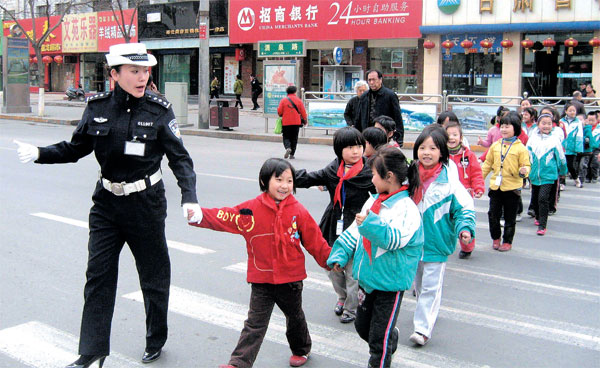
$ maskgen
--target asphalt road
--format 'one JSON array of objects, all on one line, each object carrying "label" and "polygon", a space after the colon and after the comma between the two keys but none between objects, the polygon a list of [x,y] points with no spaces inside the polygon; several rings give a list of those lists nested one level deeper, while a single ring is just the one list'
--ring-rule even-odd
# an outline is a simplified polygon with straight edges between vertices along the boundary
[{"label": "asphalt road", "polygon": [[[537,237],[531,218],[519,223],[512,252],[500,253],[492,250],[487,225],[487,200],[476,200],[478,228],[477,245],[471,259],[460,261],[455,253],[448,262],[441,311],[429,345],[418,349],[409,342],[415,301],[409,292],[404,298],[398,322],[401,343],[394,357],[393,367],[600,367],[600,183],[577,189],[570,180],[556,215],[550,218],[546,237]],[[0,126],[0,327],[0,367],[63,367],[76,358],[87,254],[87,222],[98,166],[92,155],[75,164],[61,165],[20,164],[13,138],[42,146],[70,138],[73,127],[1,121]],[[189,227],[181,215],[179,189],[165,159],[163,169],[168,201],[167,235],[172,263],[172,281],[169,337],[163,357],[151,367],[215,367],[226,362],[236,343],[247,312],[249,288],[245,281],[246,250],[242,237]],[[204,207],[232,206],[259,194],[257,172],[266,158],[283,155],[281,144],[185,136],[184,141],[195,162],[200,203]],[[332,311],[336,298],[325,274],[309,255],[306,262],[310,277],[305,281],[304,306],[313,340],[313,353],[306,367],[366,367],[369,346],[356,335],[353,325],[341,325]],[[126,246],[121,255],[119,285],[112,331],[111,354],[104,367],[137,367],[144,348],[144,313],[134,261]],[[290,353],[285,337],[285,322],[277,308],[255,367],[287,367]],[[331,146],[300,145],[293,164],[298,168],[317,169],[324,167],[334,156]],[[298,191],[297,198],[305,205],[318,222],[329,197],[313,188]],[[530,192],[524,191],[524,202],[527,207]]]}]

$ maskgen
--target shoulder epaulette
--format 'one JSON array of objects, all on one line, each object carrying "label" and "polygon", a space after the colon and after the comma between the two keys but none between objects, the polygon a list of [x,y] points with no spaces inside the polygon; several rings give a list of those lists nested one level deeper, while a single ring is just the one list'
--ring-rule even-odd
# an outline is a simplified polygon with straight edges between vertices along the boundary
[{"label": "shoulder epaulette", "polygon": [[110,92],[105,92],[99,93],[95,95],[91,96],[86,99],[87,104],[88,103],[92,101],[104,99],[109,97],[112,95],[112,91],[108,91]]},{"label": "shoulder epaulette", "polygon": [[171,107],[171,103],[164,98],[165,97],[160,97],[153,94],[146,93],[145,95],[147,99],[147,101],[155,103],[167,109]]}]

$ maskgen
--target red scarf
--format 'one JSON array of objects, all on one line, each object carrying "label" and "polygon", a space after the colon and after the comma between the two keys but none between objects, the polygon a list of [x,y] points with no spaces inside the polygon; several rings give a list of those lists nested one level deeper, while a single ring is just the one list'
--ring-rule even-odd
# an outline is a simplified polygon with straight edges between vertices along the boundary
[{"label": "red scarf", "polygon": [[364,166],[363,160],[361,159],[353,165],[345,174],[345,164],[343,160],[342,160],[337,172],[337,176],[340,178],[335,190],[333,202],[335,208],[336,203],[340,202],[340,209],[343,206],[341,196],[341,191],[344,181],[350,179],[354,177],[360,173]]},{"label": "red scarf", "polygon": [[425,168],[419,161],[418,165],[420,181],[420,185],[415,192],[413,196],[413,200],[415,204],[419,204],[423,197],[424,193],[428,187],[425,183],[432,178],[437,176],[441,171],[441,163],[439,163],[433,167],[429,169]]},{"label": "red scarf", "polygon": [[[398,190],[391,193],[385,194],[379,194],[378,198],[375,201],[372,205],[369,211],[379,215],[382,203],[392,196],[400,192],[408,189],[408,185],[404,185]],[[371,249],[371,242],[365,237],[363,237],[363,245],[368,255],[371,262],[372,262]]]}]

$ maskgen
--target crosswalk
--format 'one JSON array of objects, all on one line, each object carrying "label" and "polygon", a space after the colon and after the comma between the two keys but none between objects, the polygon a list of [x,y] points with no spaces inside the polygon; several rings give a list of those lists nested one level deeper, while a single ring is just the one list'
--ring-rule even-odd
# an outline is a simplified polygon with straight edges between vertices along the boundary
[{"label": "crosswalk", "polygon": [[[596,326],[527,313],[519,313],[501,308],[445,296],[440,311],[439,319],[496,331],[503,334],[539,340],[600,353],[600,329]],[[63,366],[76,356],[78,339],[70,333],[42,321],[30,321],[0,329],[0,353],[23,365],[42,368]],[[452,262],[447,265],[446,283],[474,280],[490,288],[506,288],[551,298],[558,297],[598,304],[600,300],[600,288],[583,285],[567,280],[562,283],[525,274],[508,274],[499,269],[483,268],[467,262]],[[595,247],[600,241],[600,234],[582,234],[570,225],[598,229],[600,213],[600,189],[591,186],[579,192],[570,188],[562,194],[558,214],[550,218],[550,226],[556,226],[556,231],[549,231],[545,238],[549,242],[582,244],[587,247]],[[192,324],[218,326],[234,333],[240,331],[246,318],[248,305],[180,286],[172,284],[169,311],[190,320]],[[363,367],[368,357],[368,345],[353,331],[308,320],[313,344],[313,354],[335,360],[341,366]],[[520,246],[513,249],[508,256],[526,262],[539,262],[596,271],[600,268],[600,257],[582,257],[565,249],[558,251]],[[487,365],[472,362],[468,357],[463,360],[424,349],[418,349],[399,343],[392,367],[483,367]],[[335,300],[333,288],[324,272],[309,272],[303,286],[307,292],[317,294],[319,299]],[[476,208],[480,221],[476,222],[479,233],[476,252],[491,256],[492,251],[487,225],[482,219],[487,211],[487,198],[476,200]],[[194,257],[214,256],[220,253],[208,244],[198,245],[168,240],[169,249]],[[280,312],[274,312],[266,338],[269,342],[283,346],[288,345],[285,333],[285,318]],[[87,221],[44,212],[35,212],[30,215],[40,221],[56,222],[82,229],[88,229]],[[140,367],[139,361],[113,350],[104,367]],[[246,271],[246,262],[234,262],[220,267],[221,271],[239,279],[240,284],[244,282]],[[535,236],[534,227],[521,222],[517,227],[517,234],[523,243]],[[413,313],[417,301],[406,292],[401,309],[404,315]],[[131,290],[121,295],[123,299],[143,304],[141,290]],[[595,206],[580,206],[582,197],[590,199]],[[529,201],[528,194],[525,190],[523,201],[526,209]],[[568,202],[571,197],[580,202]],[[236,341],[230,341],[232,348]]]}]

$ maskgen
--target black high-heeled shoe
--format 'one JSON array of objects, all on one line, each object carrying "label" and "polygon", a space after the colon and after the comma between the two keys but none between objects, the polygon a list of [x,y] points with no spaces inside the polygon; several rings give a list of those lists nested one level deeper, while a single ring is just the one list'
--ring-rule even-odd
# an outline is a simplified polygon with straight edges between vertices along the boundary
[{"label": "black high-heeled shoe", "polygon": [[65,367],[66,368],[86,368],[91,367],[91,365],[97,361],[98,361],[98,368],[102,368],[105,360],[107,356],[99,355],[81,355],[76,361],[72,363]]}]

